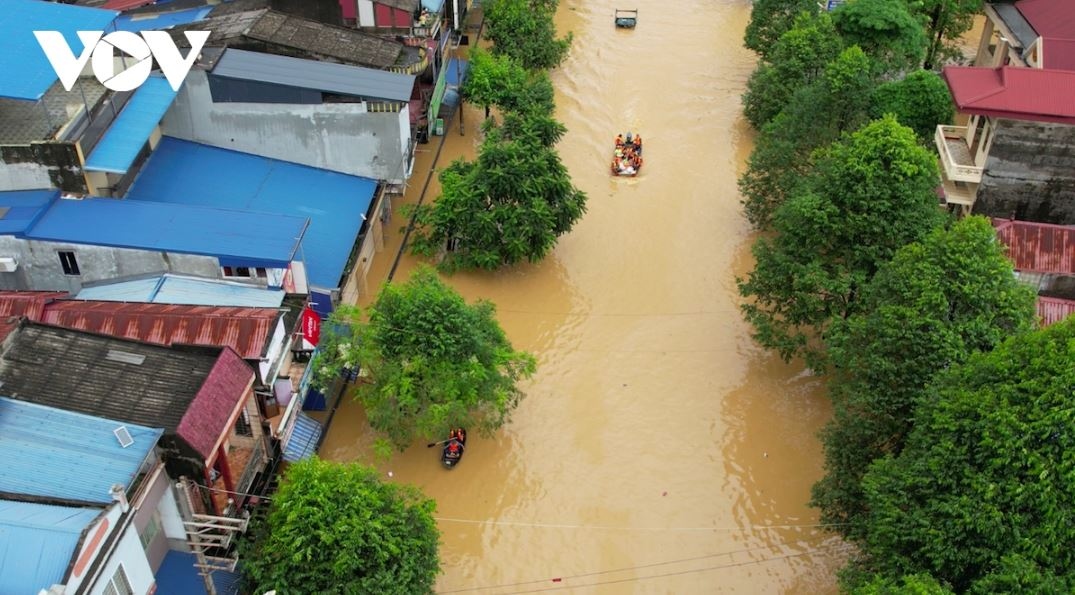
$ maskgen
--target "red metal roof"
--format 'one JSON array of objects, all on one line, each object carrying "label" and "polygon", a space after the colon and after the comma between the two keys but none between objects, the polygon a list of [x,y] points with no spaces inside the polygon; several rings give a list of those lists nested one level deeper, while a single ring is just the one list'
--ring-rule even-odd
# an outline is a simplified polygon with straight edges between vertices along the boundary
[{"label": "red metal roof", "polygon": [[184,414],[175,432],[208,461],[212,456],[212,451],[219,438],[226,435],[231,429],[229,421],[238,404],[243,401],[254,380],[254,372],[232,349],[224,349],[198,392]]},{"label": "red metal roof", "polygon": [[944,68],[943,73],[958,110],[964,113],[1020,120],[1075,124],[1075,72],[1071,71],[1008,66],[995,68],[949,66]]},{"label": "red metal roof", "polygon": [[154,3],[157,0],[109,0],[101,7],[105,9],[123,11],[128,10]]},{"label": "red metal roof", "polygon": [[1044,69],[1061,70],[1075,70],[1075,39],[1043,38],[1040,45],[1040,49],[1042,57],[1042,65]]},{"label": "red metal roof", "polygon": [[1008,255],[1017,271],[1068,275],[1075,274],[1075,226],[1065,226],[1012,220],[992,219],[998,239],[1008,247]]},{"label": "red metal roof", "polygon": [[1040,36],[1075,39],[1075,11],[1070,0],[1022,0],[1015,5],[1017,9]]},{"label": "red metal roof", "polygon": [[245,359],[259,359],[263,354],[275,328],[275,322],[280,314],[279,310],[267,308],[219,307],[71,300],[58,300],[46,305],[41,321],[54,325],[162,345],[185,344],[230,347]]},{"label": "red metal roof", "polygon": [[59,292],[35,291],[0,291],[0,342],[17,326],[19,317],[25,317],[33,321],[40,321],[45,304],[53,300],[67,297],[67,293]]},{"label": "red metal roof", "polygon": [[1042,321],[1042,325],[1046,326],[1057,323],[1075,314],[1075,300],[1069,300],[1053,297],[1039,296],[1037,303],[1037,314]]}]

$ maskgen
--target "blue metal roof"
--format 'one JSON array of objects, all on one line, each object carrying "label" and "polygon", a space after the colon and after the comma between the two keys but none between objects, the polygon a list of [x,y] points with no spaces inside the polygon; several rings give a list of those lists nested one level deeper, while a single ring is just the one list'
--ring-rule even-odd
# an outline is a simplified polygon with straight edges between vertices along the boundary
[{"label": "blue metal roof", "polygon": [[[189,204],[103,198],[87,198],[80,200],[58,199],[25,235],[30,239],[215,256],[221,260],[222,265],[285,268],[296,255],[307,222],[303,218],[276,214],[219,209]],[[176,171],[176,177],[168,180],[171,193],[197,192],[198,181]],[[178,178],[183,184],[174,183]]]},{"label": "blue metal roof", "polygon": [[0,217],[0,235],[13,235],[20,236],[36,222],[37,217],[45,211],[52,200],[59,195],[58,191],[50,189],[44,190],[9,191],[0,192],[0,210],[6,209]]},{"label": "blue metal roof", "polygon": [[165,136],[146,164],[129,192],[129,198],[193,205],[214,205],[227,208],[309,217],[310,223],[302,243],[302,260],[306,266],[308,279],[312,285],[329,289],[337,287],[377,186],[374,180],[205,145]]},{"label": "blue metal roof", "polygon": [[319,440],[323,432],[322,426],[315,420],[306,415],[300,410],[297,415],[292,432],[284,449],[283,455],[284,461],[293,462],[310,457],[316,453]]},{"label": "blue metal roof", "polygon": [[[194,566],[197,562],[194,554],[169,549],[154,577],[156,582],[156,595],[204,595],[206,591],[202,577]],[[211,576],[218,595],[237,595],[241,592],[239,588],[240,574],[218,570],[214,570]]]},{"label": "blue metal roof", "polygon": [[243,283],[166,274],[145,279],[135,279],[82,288],[75,299],[86,300],[216,306],[239,307],[280,307],[285,296],[285,291],[262,288]]},{"label": "blue metal roof", "polygon": [[33,34],[35,30],[61,31],[75,55],[81,54],[83,46],[76,32],[82,30],[107,30],[118,13],[114,11],[32,0],[3,0],[3,9],[0,13],[0,38],[3,42],[0,58],[0,72],[4,73],[0,81],[0,97],[23,100],[38,100],[57,81],[58,77]]},{"label": "blue metal roof", "polygon": [[183,25],[202,20],[214,8],[210,6],[205,6],[184,10],[146,14],[124,14],[115,19],[115,28],[122,31],[139,32],[147,30],[157,30],[166,29],[179,25]]},{"label": "blue metal roof", "polygon": [[92,171],[99,171],[122,174],[128,171],[152,133],[174,101],[177,94],[163,75],[152,75],[137,90],[110,126],[87,160],[85,169]]},{"label": "blue metal roof", "polygon": [[446,67],[445,76],[447,85],[452,86],[460,86],[467,76],[469,69],[469,61],[456,58],[451,58]]},{"label": "blue metal roof", "polygon": [[[110,420],[7,398],[0,397],[0,479],[0,492],[105,504],[111,502],[110,487],[115,484],[130,486],[143,462],[153,450],[163,430]],[[113,431],[124,425],[135,442],[123,448]]]},{"label": "blue metal roof", "polygon": [[73,508],[4,500],[0,500],[0,593],[34,594],[62,582],[83,532],[96,518],[102,510],[90,508]]}]

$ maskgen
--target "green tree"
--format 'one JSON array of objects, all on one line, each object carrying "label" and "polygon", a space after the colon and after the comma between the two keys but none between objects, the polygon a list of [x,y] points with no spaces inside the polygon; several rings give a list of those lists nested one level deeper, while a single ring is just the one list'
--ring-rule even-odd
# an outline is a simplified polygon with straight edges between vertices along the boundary
[{"label": "green tree", "polygon": [[495,305],[483,300],[469,306],[457,292],[442,282],[430,267],[419,267],[406,283],[385,285],[370,310],[368,321],[364,321],[356,308],[339,308],[330,320],[314,367],[321,381],[336,376],[340,369],[360,364],[368,375],[356,387],[356,395],[365,408],[371,427],[387,436],[391,444],[402,450],[418,438],[443,437],[451,427],[466,427],[489,433],[505,424],[523,396],[516,383],[531,376],[537,364],[530,354],[514,350],[495,318]]},{"label": "green tree", "polygon": [[922,238],[943,219],[934,191],[937,180],[935,157],[917,143],[912,131],[889,117],[873,122],[819,153],[814,170],[798,192],[777,209],[774,219],[775,238],[761,238],[754,244],[755,268],[746,279],[738,279],[739,292],[746,300],[741,309],[753,327],[755,339],[763,346],[775,350],[786,360],[801,355],[813,366],[823,366],[823,353],[817,344],[833,319],[846,317],[859,311],[859,294],[880,266],[901,246]]},{"label": "green tree", "polygon": [[432,257],[447,244],[450,248],[440,267],[449,271],[465,268],[492,269],[525,261],[538,262],[555,246],[557,237],[569,231],[586,210],[586,195],[572,185],[569,175],[553,146],[563,135],[565,128],[546,114],[532,113],[524,115],[508,113],[501,126],[489,125],[476,162],[456,161],[440,173],[442,193],[435,203],[418,207],[412,252]]},{"label": "green tree", "polygon": [[816,14],[819,9],[817,0],[755,0],[752,5],[751,16],[744,35],[744,45],[758,54],[761,59],[768,60],[772,47],[783,34],[792,28],[795,19],[801,12]]},{"label": "green tree", "polygon": [[925,53],[927,41],[922,25],[909,11],[906,0],[850,0],[832,11],[832,20],[837,30],[848,45],[858,45],[871,57],[882,73],[896,73],[916,69],[921,66]]},{"label": "green tree", "polygon": [[497,107],[505,111],[552,114],[554,107],[554,93],[551,81],[546,71],[529,71],[507,55],[494,55],[484,49],[475,47],[470,54],[470,69],[461,89],[463,97],[469,101],[485,109],[486,117],[489,117],[491,107]]},{"label": "green tree", "polygon": [[990,350],[1010,335],[1030,331],[1035,323],[1034,291],[1017,281],[989,220],[977,216],[958,221],[949,228],[938,228],[921,241],[904,246],[882,267],[863,291],[861,312],[834,322],[827,337],[829,361],[836,372],[830,382],[835,409],[834,417],[822,434],[826,457],[826,476],[814,486],[812,504],[821,509],[823,522],[839,524],[841,533],[854,540],[867,534],[867,508],[861,482],[871,462],[888,454],[899,454],[913,425],[914,412],[934,374],[966,360],[974,353]]},{"label": "green tree", "polygon": [[954,595],[952,591],[940,584],[931,576],[923,574],[901,576],[897,579],[891,579],[881,576],[875,576],[867,582],[847,590],[853,595]]},{"label": "green tree", "polygon": [[982,0],[912,0],[909,4],[913,13],[920,16],[925,23],[925,30],[928,41],[925,57],[924,68],[931,69],[936,65],[961,56],[958,43],[962,35],[971,29],[976,15],[981,14],[983,4]]},{"label": "green tree", "polygon": [[760,129],[783,109],[797,90],[809,84],[821,76],[826,65],[838,56],[843,46],[827,13],[818,14],[800,13],[795,19],[793,27],[782,35],[773,46],[769,61],[759,65],[748,81],[746,91],[743,96],[743,112],[749,123],[756,129]]},{"label": "green tree", "polygon": [[[863,479],[869,511],[869,535],[861,543],[866,565],[886,577],[926,572],[960,592],[977,592],[978,581],[990,581],[991,586],[1013,584],[1012,579],[1029,579],[1043,585],[1075,577],[1075,411],[1072,400],[1075,383],[1075,317],[1047,328],[1012,337],[988,353],[979,354],[937,376],[915,414],[916,424],[901,455],[878,460]],[[1022,560],[1004,560],[1008,556],[1020,556]]]},{"label": "green tree", "polygon": [[416,488],[380,482],[376,471],[356,464],[337,464],[313,458],[290,464],[277,493],[273,496],[267,517],[250,530],[253,539],[241,545],[242,571],[251,592],[348,594],[373,593],[408,595],[433,592],[434,580],[439,571],[439,533],[433,515],[436,503],[422,495]]},{"label": "green tree", "polygon": [[937,126],[950,123],[955,115],[952,98],[946,83],[937,73],[925,70],[919,70],[911,73],[901,80],[888,82],[879,86],[873,94],[871,111],[874,117],[880,117],[885,114],[894,114],[900,123],[913,129],[922,142],[931,142]]},{"label": "green tree", "polygon": [[818,80],[798,90],[780,113],[762,129],[739,183],[747,218],[756,228],[763,229],[771,224],[772,214],[798,186],[811,169],[810,155],[816,148],[826,146],[840,137],[843,133],[857,129],[867,120],[870,94],[875,84],[868,59],[857,46],[852,46],[827,65]]},{"label": "green tree", "polygon": [[485,23],[485,35],[493,44],[492,53],[509,56],[528,69],[549,69],[557,67],[566,57],[573,37],[569,34],[566,38],[557,39],[553,18],[557,4],[557,0],[486,0],[483,4]]}]

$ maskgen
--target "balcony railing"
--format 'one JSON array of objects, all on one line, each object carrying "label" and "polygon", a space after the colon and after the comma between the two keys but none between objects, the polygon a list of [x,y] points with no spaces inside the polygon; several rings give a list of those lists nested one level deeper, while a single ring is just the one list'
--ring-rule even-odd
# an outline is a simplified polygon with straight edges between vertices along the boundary
[{"label": "balcony railing", "polygon": [[967,142],[967,127],[949,126],[939,125],[936,130],[935,141],[942,165],[945,171],[945,177],[951,181],[977,184],[981,182],[983,173],[983,167],[977,166],[970,148]]}]

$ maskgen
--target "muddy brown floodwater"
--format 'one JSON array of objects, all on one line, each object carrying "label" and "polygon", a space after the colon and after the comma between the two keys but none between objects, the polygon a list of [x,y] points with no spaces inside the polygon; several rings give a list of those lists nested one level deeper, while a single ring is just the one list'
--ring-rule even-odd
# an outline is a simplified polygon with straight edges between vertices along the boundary
[{"label": "muddy brown floodwater", "polygon": [[[518,593],[551,590],[576,593],[832,593],[845,548],[840,540],[814,527],[818,514],[806,505],[811,484],[821,475],[822,454],[815,434],[831,414],[820,380],[756,347],[739,313],[734,278],[750,270],[752,233],[740,210],[736,179],[752,146],[752,135],[740,115],[740,96],[755,59],[740,44],[751,6],[746,0],[638,0],[639,22],[634,31],[613,28],[613,0],[561,0],[557,29],[575,33],[571,56],[552,76],[557,89],[557,117],[570,131],[558,147],[576,185],[589,194],[588,213],[543,262],[488,274],[458,274],[446,279],[469,299],[489,298],[514,346],[535,353],[540,367],[511,423],[491,438],[472,437],[464,461],[454,470],[441,469],[436,451],[420,444],[384,462],[374,459],[361,407],[346,401],[336,414],[320,455],[331,460],[367,462],[437,499],[444,571],[437,581],[438,593]],[[647,164],[638,179],[611,179],[607,170],[613,136],[629,130],[643,134]],[[480,112],[467,107],[463,136],[457,119],[450,127],[439,165],[474,154]],[[396,215],[387,249],[379,255],[369,280],[374,284],[387,277],[405,221]],[[437,144],[423,145],[406,200],[417,200]],[[404,279],[417,262],[405,256],[395,278]],[[440,192],[434,179],[425,200]]]}]

